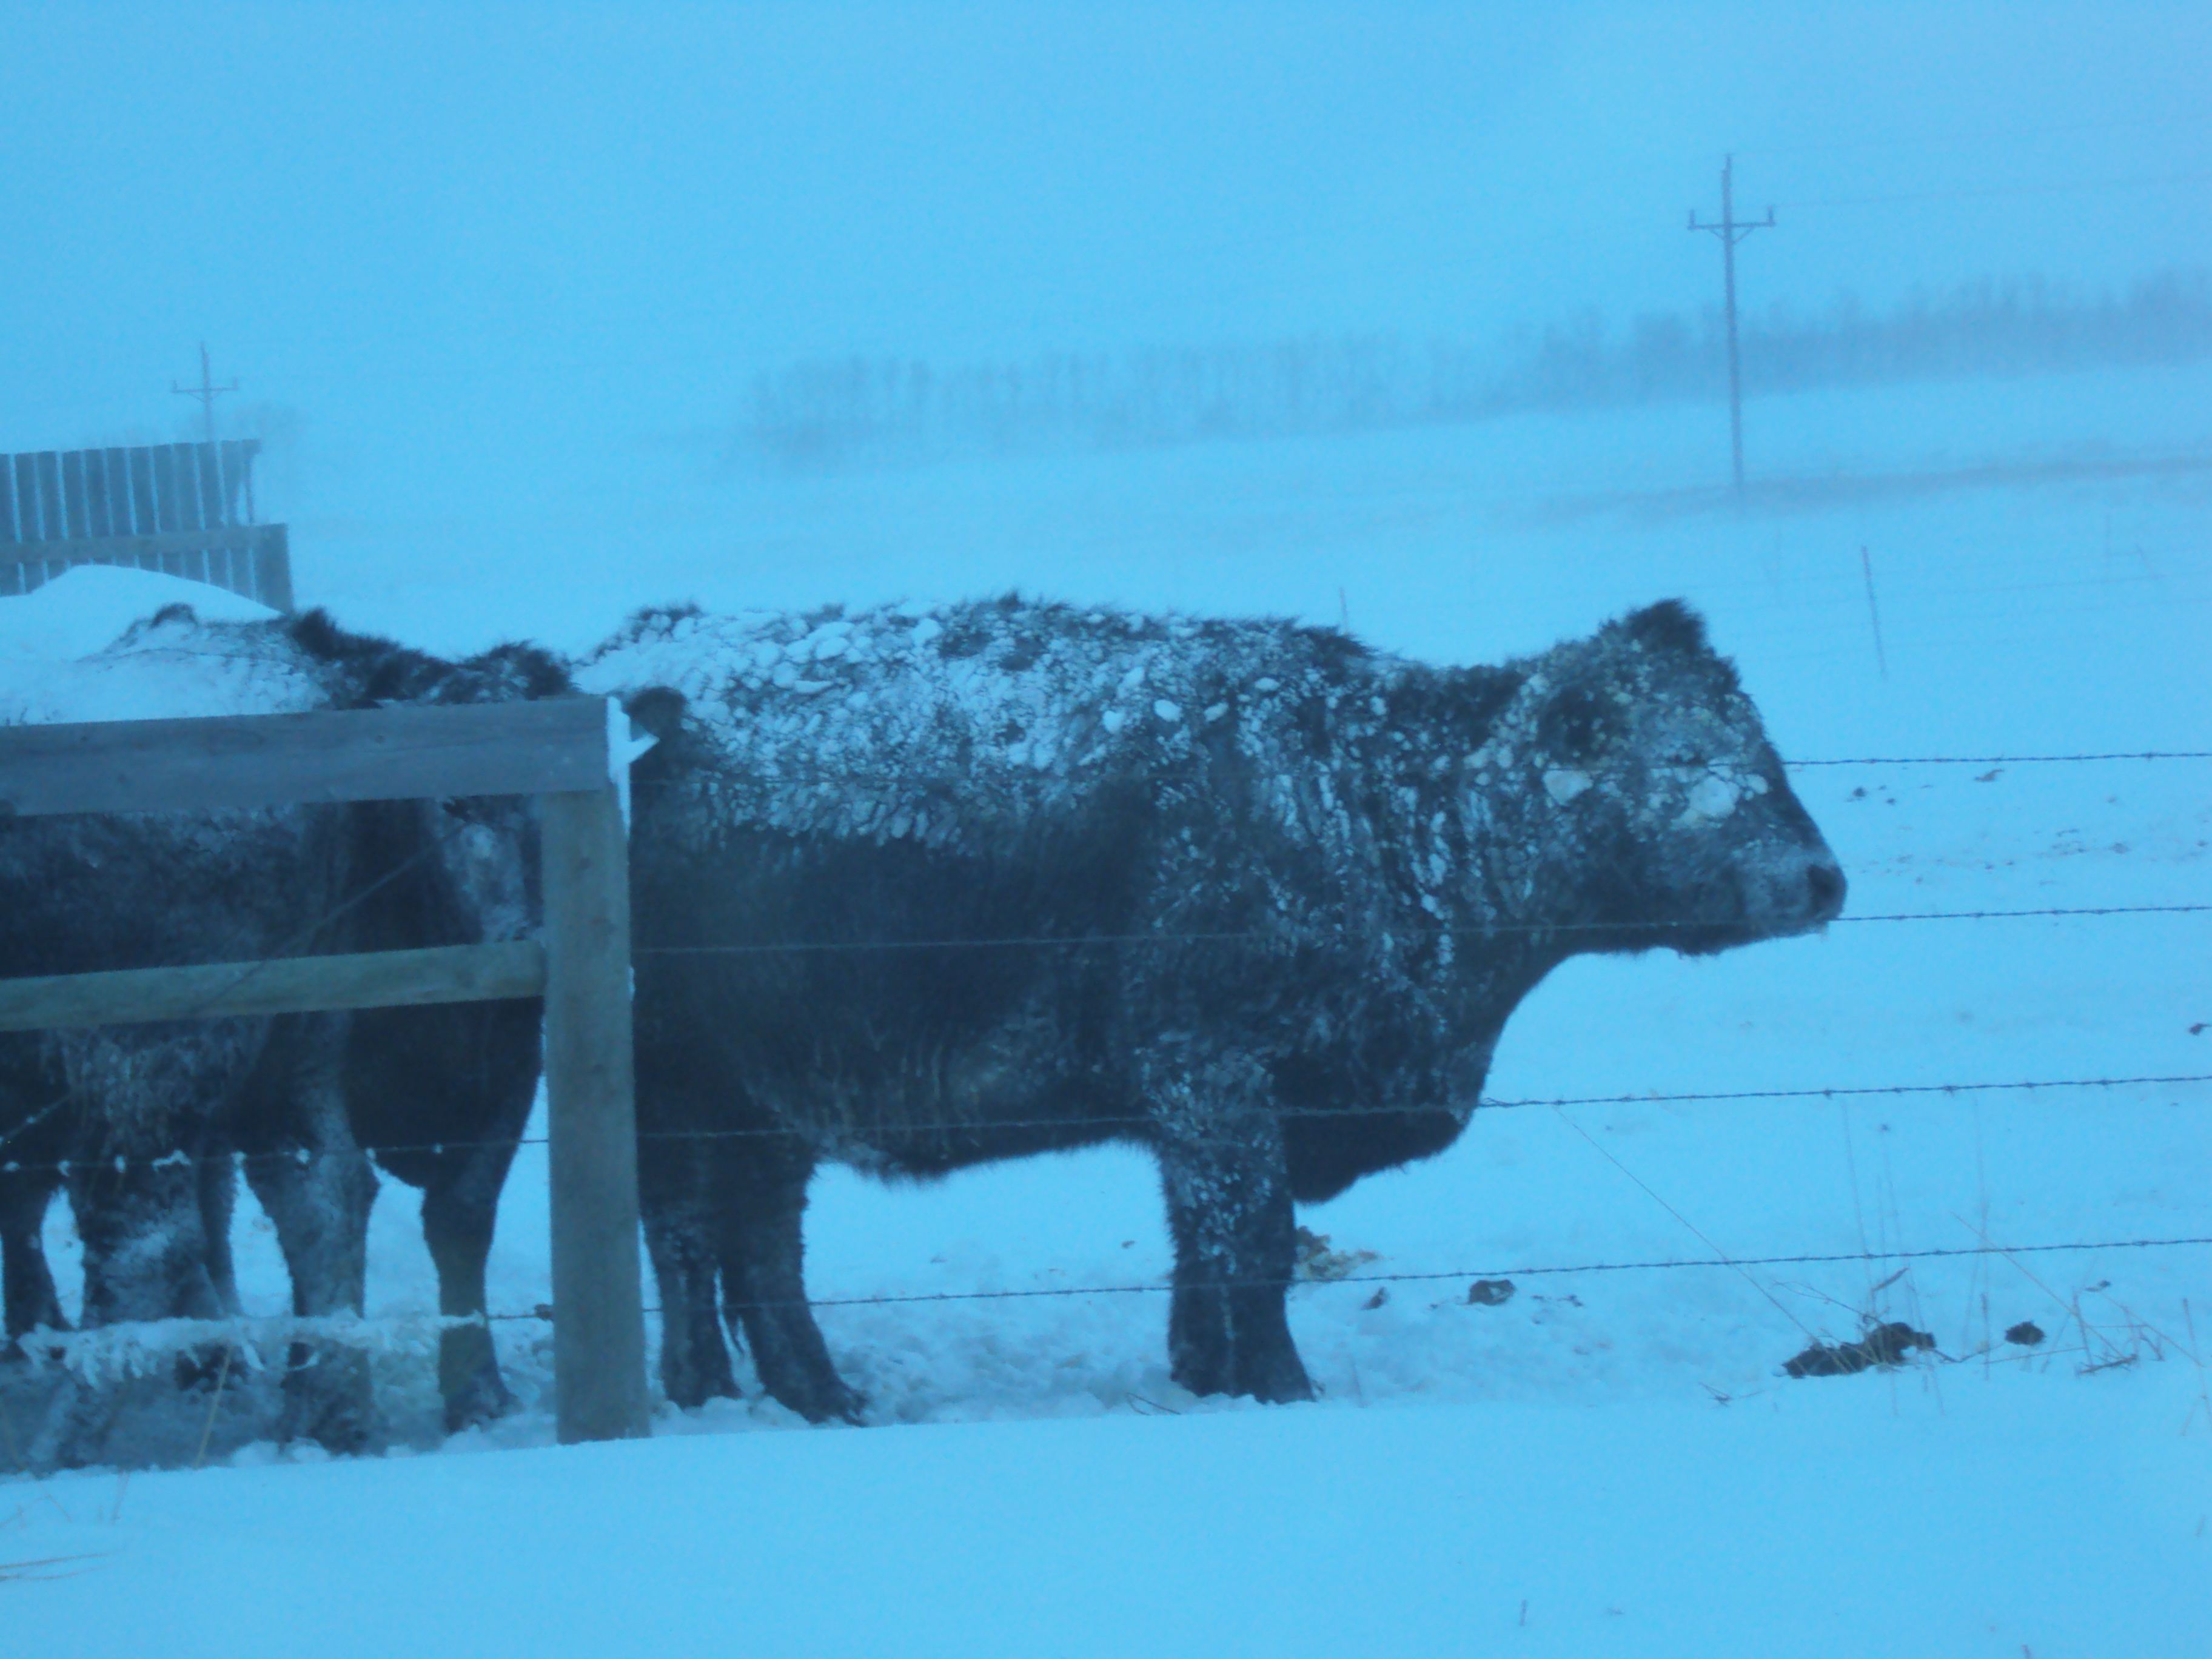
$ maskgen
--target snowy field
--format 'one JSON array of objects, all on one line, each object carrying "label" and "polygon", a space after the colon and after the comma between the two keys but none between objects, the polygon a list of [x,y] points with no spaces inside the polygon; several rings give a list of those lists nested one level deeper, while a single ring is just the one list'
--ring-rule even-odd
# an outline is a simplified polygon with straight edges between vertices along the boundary
[{"label": "snowy field", "polygon": [[[441,1441],[427,1326],[435,1288],[407,1188],[387,1189],[374,1219],[369,1296],[389,1455],[335,1466],[270,1444],[274,1391],[248,1366],[216,1402],[137,1384],[112,1443],[128,1463],[206,1467],[0,1480],[0,1623],[25,1652],[230,1654],[281,1641],[336,1653],[621,1651],[647,1632],[755,1653],[1311,1653],[2187,1655],[2212,1646],[2212,1274],[2207,923],[2208,885],[2212,760],[2018,759],[2207,750],[2212,455],[2202,371],[1806,396],[1753,405],[1759,483],[1741,508],[1712,485],[1725,417],[1705,408],[722,486],[744,496],[712,532],[573,562],[558,584],[428,557],[375,586],[303,543],[298,585],[346,622],[452,651],[517,633],[576,650],[648,600],[757,605],[949,598],[1006,587],[1142,608],[1295,614],[1433,661],[1497,660],[1670,594],[1706,611],[1852,882],[1846,916],[1826,933],[1692,963],[1666,956],[1571,963],[1523,1006],[1500,1046],[1486,1109],[1452,1151],[1304,1214],[1350,1276],[1295,1291],[1291,1320],[1323,1400],[1289,1409],[1191,1399],[1168,1380],[1164,1337],[1169,1248],[1147,1161],[1107,1150],[893,1188],[828,1172],[809,1212],[809,1282],[839,1364],[872,1401],[867,1431],[811,1431],[761,1398],[659,1414],[650,1445],[552,1447],[543,1146],[525,1148],[504,1201],[490,1289],[502,1357],[526,1408],[491,1429]],[[0,678],[91,647],[169,593],[160,579],[92,571],[0,605]],[[1800,1381],[1782,1362],[1894,1319],[1936,1339],[1902,1368]],[[266,1221],[243,1199],[238,1245],[250,1312],[279,1314],[289,1294]],[[11,1435],[34,1421],[48,1379],[0,1379]],[[48,1238],[66,1278],[75,1244],[60,1206]],[[1504,1301],[1470,1300],[1477,1279],[1512,1282]]]}]

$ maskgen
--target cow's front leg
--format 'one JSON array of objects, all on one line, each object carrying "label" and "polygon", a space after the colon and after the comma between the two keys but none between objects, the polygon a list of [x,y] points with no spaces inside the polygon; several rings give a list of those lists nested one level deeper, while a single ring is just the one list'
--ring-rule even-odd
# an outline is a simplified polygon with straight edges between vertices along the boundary
[{"label": "cow's front leg", "polygon": [[1172,1375],[1194,1394],[1249,1395],[1268,1402],[1310,1400],[1314,1392],[1287,1328],[1286,1297],[1294,1264],[1295,1226],[1280,1122],[1269,1109],[1263,1068],[1245,1060],[1194,1060],[1189,1066],[1156,1067],[1147,1084],[1176,1262],[1169,1333]]}]

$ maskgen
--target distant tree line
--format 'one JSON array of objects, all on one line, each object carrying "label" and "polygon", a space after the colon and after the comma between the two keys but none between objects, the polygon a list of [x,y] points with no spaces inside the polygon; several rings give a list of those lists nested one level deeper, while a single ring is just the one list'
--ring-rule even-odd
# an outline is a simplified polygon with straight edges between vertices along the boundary
[{"label": "distant tree line", "polygon": [[[1053,354],[1024,362],[951,366],[893,358],[802,362],[757,378],[739,439],[747,454],[775,465],[804,468],[918,461],[977,453],[1160,446],[1224,438],[1341,432],[1481,420],[1510,414],[1719,398],[1725,395],[1724,324],[1717,306],[1698,314],[1648,313],[1616,332],[1596,311],[1540,331],[1521,330],[1489,349],[1443,340],[1415,346],[1392,336],[1310,337],[1267,343],[1136,349],[1117,355]],[[1782,305],[1739,318],[1747,394],[1899,380],[2044,373],[2094,365],[2189,362],[2212,354],[2212,274],[2196,270],[2158,274],[2118,293],[2093,294],[2033,278],[1978,282],[1941,295],[1918,291],[1878,312],[1846,295],[1820,315],[1804,318]]]}]

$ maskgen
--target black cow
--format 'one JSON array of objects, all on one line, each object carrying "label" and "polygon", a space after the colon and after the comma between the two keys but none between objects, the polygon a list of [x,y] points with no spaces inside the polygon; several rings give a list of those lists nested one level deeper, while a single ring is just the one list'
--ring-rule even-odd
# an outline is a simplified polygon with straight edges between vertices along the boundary
[{"label": "black cow", "polygon": [[714,620],[683,609],[642,613],[579,674],[592,690],[620,690],[661,743],[633,769],[641,1179],[664,1310],[663,1385],[679,1404],[733,1389],[717,1317],[715,1279],[769,1393],[813,1419],[854,1416],[861,1403],[830,1364],[803,1291],[801,1212],[818,1160],[914,1176],[1118,1138],[1157,1154],[1176,1256],[1168,1334],[1175,1377],[1194,1391],[1301,1400],[1311,1389],[1285,1320],[1297,1200],[1313,1201],[1453,1143],[1477,1103],[1496,1038],[1518,1001],[1570,955],[1667,947],[1697,954],[1818,928],[1840,911],[1845,879],[1790,787],[1751,703],[1692,612],[1670,601],[1504,668],[1437,669],[1375,653],[1340,633],[1278,623],[1155,618],[1007,599],[951,609]]},{"label": "black cow", "polygon": [[[479,1314],[496,1195],[536,1088],[538,1006],[532,1000],[439,1008],[153,1024],[53,1032],[0,1052],[0,1161],[9,1141],[63,1144],[84,1254],[86,1323],[234,1312],[227,1232],[234,1152],[276,1226],[302,1316],[360,1311],[364,1291],[367,1219],[376,1184],[362,1146],[392,1147],[380,1161],[425,1192],[423,1218],[447,1313]],[[534,830],[526,802],[488,799],[0,821],[0,974],[45,973],[514,938],[535,925]],[[30,716],[57,718],[169,692],[167,712],[258,712],[512,699],[564,692],[566,677],[544,653],[511,646],[459,665],[339,629],[320,613],[259,624],[202,623],[178,605],[76,668]],[[349,1449],[364,1443],[372,1422],[366,1355],[335,1343],[295,1346],[281,1432]],[[52,1176],[27,1168],[0,1188],[0,1245],[8,1250],[10,1332],[59,1317],[34,1234]],[[495,1413],[507,1399],[482,1327],[446,1332],[440,1359],[449,1425]],[[91,1391],[78,1388],[40,1441],[61,1462],[89,1455],[104,1412]]]}]

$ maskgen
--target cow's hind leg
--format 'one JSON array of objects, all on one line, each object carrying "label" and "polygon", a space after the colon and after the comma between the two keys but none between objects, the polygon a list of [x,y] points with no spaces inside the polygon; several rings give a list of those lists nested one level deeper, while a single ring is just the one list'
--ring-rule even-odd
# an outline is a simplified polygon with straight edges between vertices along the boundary
[{"label": "cow's hind leg", "polygon": [[[377,1179],[351,1131],[338,1079],[339,1017],[306,1015],[271,1041],[271,1053],[255,1078],[246,1170],[248,1181],[274,1225],[293,1281],[293,1312],[301,1318],[362,1313],[365,1300],[367,1231]],[[336,1452],[357,1452],[368,1443],[374,1423],[368,1357],[360,1347],[325,1338],[294,1341],[289,1357],[280,1438],[311,1438]]]},{"label": "cow's hind leg", "polygon": [[4,1292],[5,1342],[0,1342],[0,1358],[20,1354],[18,1342],[27,1332],[42,1328],[60,1330],[68,1328],[43,1245],[43,1223],[50,1202],[61,1181],[56,1171],[0,1170],[0,1287]]},{"label": "cow's hind leg", "polygon": [[738,1397],[738,1392],[720,1324],[716,1291],[718,1261],[707,1199],[707,1182],[689,1145],[649,1136],[641,1139],[639,1161],[641,1201],[645,1235],[661,1307],[661,1385],[666,1398],[681,1407],[696,1407],[715,1397]]},{"label": "cow's hind leg", "polygon": [[77,1118],[70,1111],[68,1085],[36,1033],[0,1035],[0,1301],[4,1301],[4,1322],[0,1330],[0,1361],[22,1356],[17,1340],[36,1328],[67,1329],[44,1246],[43,1225],[52,1198],[63,1183],[59,1160],[67,1157]]},{"label": "cow's hind leg", "polygon": [[1311,1399],[1313,1389],[1289,1333],[1285,1301],[1295,1258],[1295,1224],[1279,1121],[1266,1109],[1256,1067],[1203,1064],[1157,1075],[1152,1091],[1164,1190],[1176,1259],[1168,1334],[1172,1374],[1194,1394],[1246,1395],[1275,1402]]},{"label": "cow's hind leg", "polygon": [[728,1316],[733,1326],[741,1324],[760,1382],[770,1395],[812,1422],[861,1421],[866,1399],[838,1375],[807,1299],[804,1279],[803,1217],[815,1159],[797,1138],[769,1134],[726,1140],[715,1146],[714,1217]]},{"label": "cow's hind leg", "polygon": [[486,1275],[500,1191],[514,1152],[513,1143],[504,1140],[444,1155],[424,1191],[422,1212],[423,1235],[437,1271],[441,1315],[471,1318],[478,1322],[447,1328],[441,1333],[439,1374],[448,1433],[499,1417],[514,1409],[514,1397],[501,1377],[485,1316],[487,1312]]},{"label": "cow's hind leg", "polygon": [[351,1017],[343,1073],[349,1126],[384,1171],[422,1191],[421,1230],[437,1273],[440,1312],[449,1322],[440,1333],[438,1377],[447,1433],[493,1419],[514,1408],[487,1323],[486,1276],[501,1191],[532,1109],[538,1076],[540,1003],[532,999],[469,1005],[361,1012]]},{"label": "cow's hind leg", "polygon": [[204,1152],[196,1164],[200,1207],[206,1241],[209,1276],[217,1300],[226,1314],[235,1318],[242,1310],[237,1290],[231,1236],[237,1188],[235,1159],[228,1149]]}]

